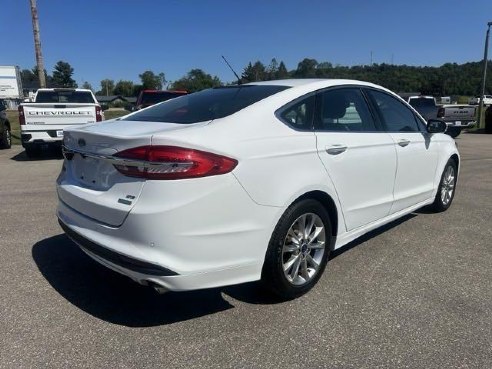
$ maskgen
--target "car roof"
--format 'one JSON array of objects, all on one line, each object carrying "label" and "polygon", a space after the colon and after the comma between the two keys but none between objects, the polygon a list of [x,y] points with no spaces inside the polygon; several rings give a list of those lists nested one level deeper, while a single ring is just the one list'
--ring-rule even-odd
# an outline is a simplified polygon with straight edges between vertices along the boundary
[{"label": "car roof", "polygon": [[66,91],[66,92],[70,91],[85,92],[93,92],[89,89],[70,88],[40,88],[36,91],[51,91],[62,92]]},{"label": "car roof", "polygon": [[245,85],[272,85],[294,87],[309,86],[313,86],[320,87],[318,86],[327,87],[341,85],[360,85],[371,86],[380,88],[381,86],[376,85],[371,83],[357,80],[345,79],[286,79],[282,80],[261,81],[248,83]]},{"label": "car roof", "polygon": [[390,91],[381,86],[368,82],[360,81],[352,79],[339,79],[317,78],[307,78],[305,79],[286,79],[267,81],[263,81],[246,83],[245,85],[253,85],[276,86],[285,86],[290,87],[293,89],[300,89],[304,90],[309,89],[313,91],[324,88],[335,86],[352,85],[372,87],[388,91]]}]

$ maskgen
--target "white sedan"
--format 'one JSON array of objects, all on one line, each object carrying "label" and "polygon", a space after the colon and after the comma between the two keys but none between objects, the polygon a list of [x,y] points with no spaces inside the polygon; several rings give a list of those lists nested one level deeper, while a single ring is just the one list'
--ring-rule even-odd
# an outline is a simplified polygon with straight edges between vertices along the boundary
[{"label": "white sedan", "polygon": [[260,280],[281,298],[294,298],[308,291],[323,274],[330,250],[339,248],[367,232],[427,205],[438,211],[447,210],[453,199],[460,159],[454,140],[443,133],[446,125],[437,119],[427,122],[397,95],[377,85],[352,80],[284,80],[214,88],[177,98],[131,114],[118,120],[66,130],[64,138],[64,164],[57,182],[59,222],[68,236],[96,261],[145,285],[150,285],[159,291],[200,289]]}]

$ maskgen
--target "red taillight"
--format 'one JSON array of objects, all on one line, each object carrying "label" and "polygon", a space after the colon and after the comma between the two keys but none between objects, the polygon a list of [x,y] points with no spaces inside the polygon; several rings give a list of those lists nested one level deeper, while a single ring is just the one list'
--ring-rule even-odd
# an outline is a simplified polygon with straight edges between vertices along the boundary
[{"label": "red taillight", "polygon": [[23,106],[19,106],[18,108],[19,120],[19,124],[21,125],[25,125],[25,118]]},{"label": "red taillight", "polygon": [[158,180],[170,180],[203,177],[224,174],[233,170],[237,164],[237,160],[223,156],[207,152],[185,148],[172,146],[142,146],[135,148],[125,150],[114,155],[116,157],[128,160],[128,166],[123,163],[114,165],[119,172],[127,176]]},{"label": "red taillight", "polygon": [[102,121],[102,109],[101,107],[96,105],[95,109],[96,113],[96,122],[98,122]]},{"label": "red taillight", "polygon": [[444,117],[445,115],[445,108],[442,108],[442,107],[438,109],[437,117],[440,118]]}]

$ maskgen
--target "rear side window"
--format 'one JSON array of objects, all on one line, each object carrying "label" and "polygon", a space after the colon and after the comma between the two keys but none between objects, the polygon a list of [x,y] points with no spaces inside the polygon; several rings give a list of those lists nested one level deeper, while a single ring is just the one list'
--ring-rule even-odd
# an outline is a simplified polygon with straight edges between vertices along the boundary
[{"label": "rear side window", "polygon": [[377,107],[388,132],[419,132],[416,119],[412,111],[405,105],[394,97],[382,92],[374,90],[368,90],[369,95],[372,97]]},{"label": "rear side window", "polygon": [[315,104],[315,95],[313,94],[310,96],[301,98],[292,102],[278,112],[277,116],[288,125],[295,129],[300,130],[311,130],[312,128],[314,114]]},{"label": "rear side window", "polygon": [[341,88],[325,91],[320,94],[320,107],[319,116],[316,120],[316,129],[319,131],[343,131],[351,132],[376,131],[375,123],[360,89],[356,88]]},{"label": "rear side window", "polygon": [[212,120],[225,117],[235,113],[240,110],[265,98],[288,88],[288,86],[258,85],[245,85],[241,86],[234,86],[220,87],[209,89],[172,99],[133,114],[122,120],[164,122],[184,124],[188,124]]},{"label": "rear side window", "polygon": [[58,91],[38,91],[35,102],[38,103],[95,103],[91,93],[83,91]]}]

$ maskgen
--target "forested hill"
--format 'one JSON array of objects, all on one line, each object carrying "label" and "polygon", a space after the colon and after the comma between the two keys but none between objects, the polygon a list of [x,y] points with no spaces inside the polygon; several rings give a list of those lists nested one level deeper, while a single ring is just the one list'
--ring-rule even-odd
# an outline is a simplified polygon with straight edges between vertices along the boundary
[{"label": "forested hill", "polygon": [[[278,63],[274,58],[269,66],[264,66],[261,62],[249,63],[242,75],[244,81],[252,81],[285,78],[341,78],[361,80],[376,83],[396,92],[417,92],[437,96],[464,95],[476,95],[480,93],[483,62],[471,62],[463,64],[447,63],[439,67],[420,67],[404,65],[378,64],[347,67],[338,65],[334,66],[328,62],[319,63],[315,60],[306,58],[300,62],[295,70],[287,71],[283,62]],[[488,82],[486,86],[486,93],[492,94],[492,62],[488,62]]]}]

